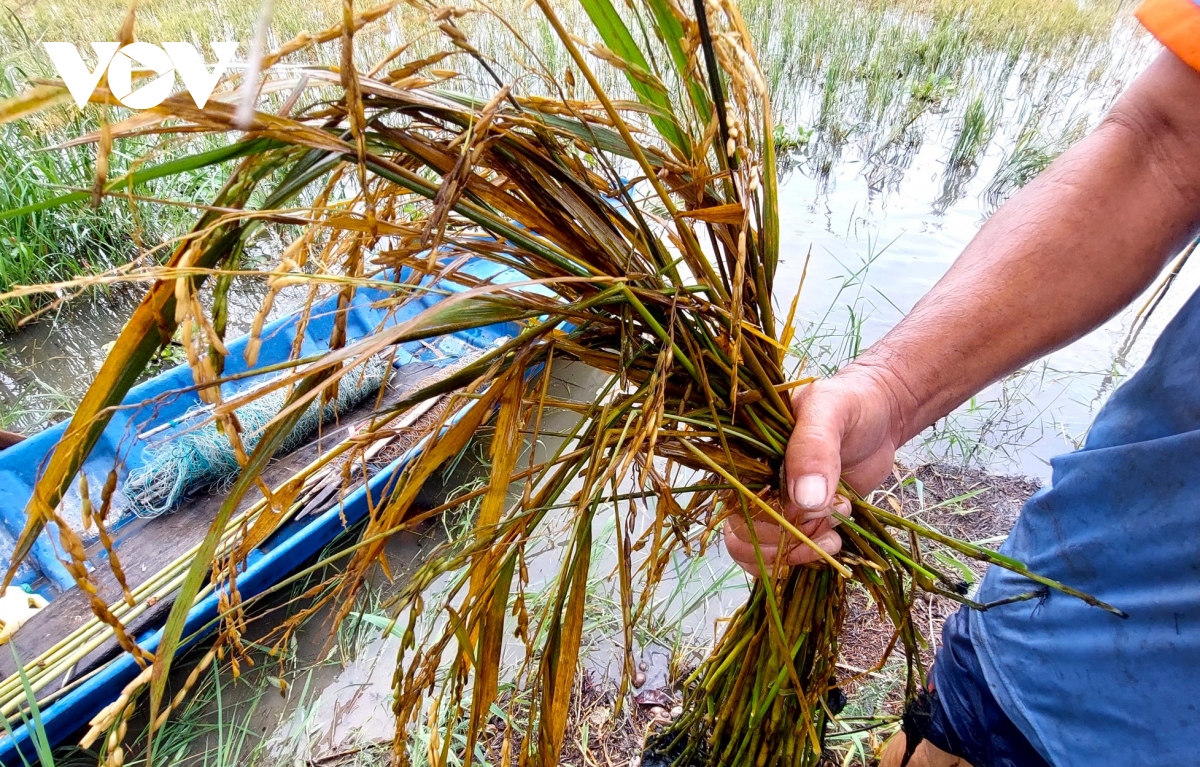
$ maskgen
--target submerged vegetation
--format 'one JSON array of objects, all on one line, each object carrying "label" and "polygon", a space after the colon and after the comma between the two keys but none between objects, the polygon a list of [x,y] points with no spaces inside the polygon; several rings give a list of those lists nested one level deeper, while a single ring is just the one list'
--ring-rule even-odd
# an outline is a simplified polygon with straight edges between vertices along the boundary
[{"label": "submerged vegetation", "polygon": [[[733,518],[775,527],[796,547],[813,543],[781,514],[779,471],[793,418],[787,399],[803,361],[791,358],[800,295],[775,295],[780,253],[778,165],[772,88],[760,60],[792,59],[764,29],[763,7],[700,2],[580,0],[579,7],[534,0],[528,25],[511,23],[512,8],[444,7],[418,0],[355,11],[347,2],[341,24],[280,44],[266,65],[292,51],[339,62],[337,70],[316,67],[274,83],[291,98],[286,109],[261,109],[243,123],[232,99],[216,99],[202,112],[184,95],[171,96],[152,117],[113,122],[114,146],[149,127],[187,138],[171,171],[182,178],[219,177],[193,226],[156,260],[140,260],[103,277],[149,286],[40,476],[14,562],[46,527],[57,528],[79,585],[93,584],[82,547],[58,507],[73,487],[105,517],[115,487],[88,490],[75,472],[135,379],[177,334],[215,425],[231,444],[242,468],[204,541],[173,567],[169,590],[135,592],[109,608],[96,600],[86,637],[115,636],[147,669],[92,725],[89,740],[115,765],[135,711],[148,720],[147,761],[170,748],[163,726],[206,670],[202,662],[179,691],[167,689],[188,608],[209,589],[225,595],[216,647],[203,657],[244,658],[245,612],[235,587],[241,556],[299,511],[294,499],[312,474],[344,452],[359,456],[400,428],[419,429],[427,449],[404,468],[364,528],[324,558],[344,564],[282,628],[284,639],[324,605],[340,624],[361,614],[359,599],[390,537],[465,507],[463,532],[436,550],[388,601],[385,625],[400,637],[394,678],[395,754],[403,764],[423,752],[432,764],[470,762],[496,712],[510,727],[487,743],[498,763],[559,764],[564,751],[594,582],[614,582],[622,695],[635,678],[635,642],[669,566],[703,555],[720,523]],[[678,764],[816,765],[836,709],[838,647],[849,593],[866,593],[891,622],[909,693],[923,680],[922,635],[910,612],[920,591],[972,605],[955,558],[922,557],[925,541],[1111,609],[978,544],[958,541],[842,489],[852,511],[838,515],[845,547],[812,567],[768,570],[763,559],[749,597],[683,685],[687,703],[654,746]],[[412,319],[349,343],[339,309],[331,351],[290,363],[282,377],[227,401],[222,397],[229,288],[234,274],[248,271],[268,284],[246,355],[251,364],[270,305],[284,289],[336,292],[344,309],[362,285],[387,286],[387,307],[398,308],[444,281],[464,288]],[[435,382],[375,411],[368,426],[284,484],[271,488],[260,477],[303,413],[396,344],[501,322],[521,322],[522,332]],[[849,117],[898,127],[901,142],[921,113],[950,97],[943,80],[970,58],[936,43],[897,78],[886,68],[862,89],[855,63],[815,37],[809,44],[825,90],[813,144],[845,142],[857,131]],[[429,510],[415,503],[425,482],[475,443],[477,431],[490,417],[487,482]],[[124,617],[174,593],[175,601],[153,658],[124,636]],[[549,372],[568,359],[605,373],[600,391],[550,397]],[[971,100],[959,139],[958,165],[969,168],[993,125],[985,100]],[[235,414],[250,401],[282,393],[286,404],[253,441]],[[1012,42],[1010,12],[998,3],[955,23]],[[260,269],[245,270],[242,255],[257,236],[283,232],[285,247]],[[549,540],[558,547],[545,587],[531,590],[530,561]],[[558,409],[578,417],[555,447],[541,445],[547,414]],[[405,39],[370,43],[372,26],[393,23],[403,14]],[[905,40],[908,27],[884,24],[881,8],[863,6],[878,19],[873,34]],[[418,427],[403,420],[445,394],[447,406]],[[22,705],[22,680],[4,680],[6,714]],[[55,663],[69,665],[83,640],[72,636],[56,649]],[[113,171],[106,192],[114,198],[140,177]],[[774,22],[775,31],[810,30],[822,7],[813,5],[806,25]],[[596,538],[611,528],[613,560],[597,557]],[[43,657],[27,661],[40,684],[51,678]],[[1053,24],[1073,25],[1076,18],[1050,3]],[[54,287],[69,291],[101,281],[82,277]],[[488,278],[466,267],[481,261],[495,265]],[[59,93],[43,89],[34,95],[48,106]],[[222,137],[203,151],[195,134]],[[12,291],[18,299],[40,295],[44,288]],[[155,173],[154,156],[132,173]],[[943,4],[923,8],[938,24]],[[263,496],[239,515],[240,501]]]},{"label": "submerged vegetation", "polygon": [[[777,3],[749,1],[742,8],[758,48],[780,123],[811,126],[815,131],[808,149],[813,173],[828,175],[841,160],[859,161],[875,189],[896,189],[922,146],[949,132],[951,148],[944,160],[942,193],[935,203],[941,210],[959,200],[984,153],[995,143],[1010,148],[1018,136],[999,127],[1018,126],[1027,143],[1057,154],[1078,123],[1098,120],[1098,110],[1077,109],[1096,95],[1102,103],[1114,97],[1143,51],[1131,42],[1137,31],[1123,16],[1124,6],[1117,0],[1081,4],[1071,0],[1032,2],[909,0],[897,2],[811,0]],[[997,194],[1012,192],[1010,182],[996,182]],[[1001,168],[1009,181],[1024,178]]]},{"label": "submerged vegetation", "polygon": [[[1128,46],[1110,42],[1123,5],[1118,0],[1031,2],[908,0],[902,2],[807,0],[767,3],[752,0],[742,6],[778,116],[779,151],[791,168],[802,153],[816,172],[829,174],[854,143],[875,187],[895,187],[916,153],[943,118],[962,125],[946,165],[939,210],[957,201],[993,138],[1007,146],[1008,158],[988,188],[988,206],[993,207],[1060,151],[1085,116],[1048,113],[1046,106],[1066,104],[1124,69]],[[93,206],[75,205],[67,212],[53,210],[0,224],[0,293],[19,285],[53,282],[113,267],[186,230],[191,209],[138,206],[110,197]],[[6,128],[0,166],[7,209],[46,199],[64,188],[91,189],[96,155],[93,145],[53,152],[43,150],[100,126],[102,109],[92,105],[82,119],[63,108]],[[0,53],[12,92],[21,78],[53,75],[39,43],[45,40],[115,39],[125,11],[125,0],[106,0],[97,6],[61,0],[19,5],[0,19]],[[203,47],[211,39],[251,40],[258,20],[258,5],[220,0],[202,7],[176,0],[152,0],[138,5],[137,39],[149,41],[190,40]],[[339,2],[274,2],[265,41],[274,48],[306,30],[324,29],[341,18]],[[532,51],[550,71],[565,72],[567,56],[547,24],[517,13],[529,50],[509,49],[500,56],[503,67],[527,63]],[[212,197],[211,176],[199,173],[134,187],[135,194],[197,205]],[[109,159],[111,177],[126,169],[125,161],[156,149],[163,160],[211,148],[181,138],[163,146],[155,137],[123,140]],[[358,36],[356,53],[363,67],[384,56],[409,25],[399,11]],[[0,327],[11,327],[45,300],[27,296],[0,305]],[[299,49],[281,60],[285,65],[336,64],[333,53],[319,47]],[[1023,125],[1019,136],[971,129],[1015,122]],[[996,96],[1014,82],[1021,98],[1008,108]],[[620,87],[618,81],[602,73],[606,87]],[[267,96],[267,104],[283,103],[283,96]]]}]

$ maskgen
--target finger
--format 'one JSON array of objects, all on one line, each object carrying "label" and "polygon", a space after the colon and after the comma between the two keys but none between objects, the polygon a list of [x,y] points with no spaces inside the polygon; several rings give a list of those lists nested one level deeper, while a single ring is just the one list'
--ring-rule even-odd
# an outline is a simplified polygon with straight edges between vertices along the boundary
[{"label": "finger", "polygon": [[[765,516],[752,516],[754,538],[760,545],[777,547],[784,538],[795,539],[794,535],[773,518]],[[838,495],[833,505],[822,510],[806,514],[803,519],[793,521],[805,534],[811,536],[820,521],[828,518],[836,511],[845,515],[849,513],[849,503],[844,497]],[[732,514],[726,521],[731,533],[743,541],[748,542],[752,540],[746,518],[739,514]],[[838,498],[843,503],[838,506]]]},{"label": "finger", "polygon": [[[804,512],[800,520],[803,523],[809,523],[830,517],[836,513],[841,515],[847,517],[851,514],[852,508],[851,504],[848,498],[839,494],[835,496],[832,504],[820,510],[808,512]],[[833,525],[840,524],[840,520],[834,520]]]},{"label": "finger", "polygon": [[[802,533],[811,539],[832,528],[833,521],[830,515],[826,514],[817,519],[802,524],[799,528]],[[791,540],[796,543],[802,543],[794,536],[790,536]]]},{"label": "finger", "polygon": [[[757,577],[763,573],[753,543],[736,532],[733,520],[726,520],[724,541],[726,549],[737,564],[752,576]],[[836,554],[841,549],[842,539],[832,528],[838,522],[828,517],[802,526],[802,531],[823,550],[830,554]],[[787,564],[792,565],[803,565],[817,560],[820,556],[813,548],[789,535],[783,544],[787,549]],[[760,542],[758,549],[767,570],[771,572],[779,552],[779,545],[765,545]],[[743,522],[742,529],[746,530]]]},{"label": "finger", "polygon": [[[829,510],[831,515],[836,513],[842,517],[850,518],[852,511],[852,505],[849,499],[845,496],[839,494],[836,495],[833,503]],[[833,516],[831,525],[836,526],[842,521]]]},{"label": "finger", "polygon": [[[781,533],[774,543],[767,544],[758,539],[758,549],[762,554],[763,563],[770,569],[774,567],[775,559],[784,556],[788,564],[803,564],[814,561],[821,556],[810,546],[790,532],[782,531],[776,525],[776,532]],[[799,529],[811,542],[823,541],[823,545],[818,543],[822,550],[833,546],[833,553],[841,549],[841,537],[829,536],[837,522],[828,515],[819,520],[804,523]],[[733,549],[742,560],[742,567],[754,574],[758,574],[758,562],[755,556],[754,544],[742,534],[733,533]],[[730,545],[731,541],[726,540],[726,550]]]},{"label": "finger", "polygon": [[[827,521],[810,537],[819,548],[830,555],[838,553],[841,549],[842,541],[841,536],[832,527],[832,523]],[[816,561],[821,555],[814,549],[805,543],[799,543],[787,553],[787,563],[791,565],[802,565]]]},{"label": "finger", "polygon": [[[757,541],[759,551],[768,570],[772,569],[781,545],[788,550],[801,543],[793,534],[785,530],[777,523],[767,520],[754,520],[754,539],[749,535],[749,527],[743,518],[734,516],[727,519],[724,528],[724,542],[726,550],[736,562],[753,575],[760,574],[759,561],[755,551],[754,541]],[[830,518],[826,517],[800,526],[801,532],[811,538],[831,529]]]},{"label": "finger", "polygon": [[[759,576],[761,572],[753,543],[747,538],[737,532],[733,519],[726,521],[725,528],[724,542],[726,550],[736,563],[753,576]],[[777,547],[773,545],[764,546],[760,543],[759,547],[768,570],[772,568],[777,551]],[[741,529],[744,534],[745,528],[744,521]]]},{"label": "finger", "polygon": [[841,471],[841,448],[846,418],[842,411],[844,398],[821,396],[820,391],[810,386],[797,391],[793,399],[793,408],[797,425],[789,439],[785,457],[785,470],[789,512],[797,518],[802,518],[805,513],[822,511],[830,505]]},{"label": "finger", "polygon": [[[777,546],[782,537],[789,535],[778,522],[770,518],[754,518],[753,523],[754,538],[762,545]],[[745,517],[739,514],[728,517],[727,523],[732,530],[733,534],[742,540],[748,542],[752,540]]]}]

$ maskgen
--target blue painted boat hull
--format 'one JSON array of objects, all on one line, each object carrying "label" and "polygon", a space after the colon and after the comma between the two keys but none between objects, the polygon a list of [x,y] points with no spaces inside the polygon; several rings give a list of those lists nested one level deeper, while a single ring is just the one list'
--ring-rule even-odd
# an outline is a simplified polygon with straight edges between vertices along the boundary
[{"label": "blue painted boat hull", "polygon": [[[428,440],[416,445],[343,500],[317,516],[289,523],[251,553],[237,583],[242,599],[254,598],[292,575],[346,529],[366,517],[369,509],[391,490],[389,486],[401,469],[423,451]],[[146,444],[134,436],[179,417],[200,403],[196,393],[178,393],[193,384],[191,372],[185,364],[134,387],[123,402],[127,406],[116,413],[84,465],[91,487],[99,487],[117,459],[123,460],[126,470],[140,464]],[[84,726],[119,694],[122,688],[141,671],[129,653],[122,653],[66,694],[39,709],[44,733],[51,746],[60,743]],[[39,472],[68,425],[62,422],[0,453],[0,518],[8,535],[15,539],[26,522],[24,511]],[[521,332],[517,323],[503,323],[443,337],[436,352],[418,341],[398,347],[396,366],[418,361],[444,365],[472,350],[486,349]],[[382,309],[373,304],[393,294],[383,289],[359,289],[351,308],[346,330],[351,341],[413,317],[443,298],[440,293],[427,293],[397,310]],[[75,585],[55,554],[57,543],[47,530],[35,545],[29,566],[23,567],[17,582],[51,598]],[[290,359],[300,319],[290,315],[264,328],[257,367],[264,367]],[[327,350],[334,319],[332,300],[312,311],[300,348],[301,357]],[[9,736],[0,736],[0,766],[36,763],[32,727],[23,724]],[[215,628],[218,613],[217,595],[212,595],[192,607],[183,633],[194,643]],[[462,270],[477,278],[509,282],[517,275],[488,262],[474,261]],[[228,344],[227,376],[246,371],[242,355],[247,339],[241,338]],[[161,638],[161,629],[153,629],[135,638],[143,648],[154,653]],[[251,376],[224,387],[226,395],[253,386],[263,378]],[[438,285],[450,291],[461,289],[453,285]]]}]

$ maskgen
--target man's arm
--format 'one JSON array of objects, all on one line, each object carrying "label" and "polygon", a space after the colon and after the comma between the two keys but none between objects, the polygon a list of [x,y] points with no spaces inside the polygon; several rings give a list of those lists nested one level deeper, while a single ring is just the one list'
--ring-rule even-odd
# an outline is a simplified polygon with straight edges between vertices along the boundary
[{"label": "man's arm", "polygon": [[[1102,323],[1137,296],[1200,227],[1200,74],[1170,53],[1164,53],[1134,82],[1095,131],[1074,146],[992,216],[947,273],[896,327],[836,376],[798,390],[793,400],[798,425],[789,443],[785,466],[789,516],[814,525],[829,512],[840,475],[862,493],[875,488],[890,472],[896,448],[981,389],[1024,364],[1074,340]],[[746,547],[733,529],[730,551],[739,560]],[[796,563],[816,558],[806,547],[788,555]],[[822,548],[841,543],[822,526]]]},{"label": "man's arm", "polygon": [[904,399],[901,441],[907,440],[991,382],[1096,328],[1135,298],[1200,227],[1200,74],[1166,52],[1137,80],[1095,131],[1075,146],[992,217],[943,278],[888,335],[864,354],[861,364],[881,367]]}]

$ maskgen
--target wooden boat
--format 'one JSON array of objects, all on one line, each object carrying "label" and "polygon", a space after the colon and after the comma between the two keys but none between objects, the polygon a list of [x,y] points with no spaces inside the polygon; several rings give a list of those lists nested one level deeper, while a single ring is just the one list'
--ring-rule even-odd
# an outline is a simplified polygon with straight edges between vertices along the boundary
[{"label": "wooden boat", "polygon": [[[64,637],[88,625],[97,628],[88,601],[59,560],[57,539],[47,530],[37,542],[11,588],[44,598],[49,603],[24,623],[0,653],[0,677],[6,678],[0,699],[8,725],[0,734],[0,765],[37,762],[37,745],[53,747],[83,729],[142,670],[135,659],[101,631],[89,656],[56,674],[54,649]],[[349,495],[335,492],[309,499],[307,506],[251,552],[236,584],[243,601],[263,593],[314,559],[329,542],[365,517],[372,503],[377,503],[401,468],[424,449],[430,438],[402,448],[400,456],[362,480]],[[201,405],[186,364],[167,371],[133,388],[83,466],[91,487],[100,488],[112,467],[119,464],[123,479],[146,460],[147,448],[188,427],[189,414]],[[131,589],[153,582],[157,573],[189,552],[204,536],[223,499],[221,492],[189,497],[183,510],[147,519],[127,515],[113,533],[115,548]],[[328,349],[337,298],[314,307],[306,324],[296,314],[276,321],[261,331],[262,347],[254,370],[246,371],[242,354],[247,338],[231,342],[225,375],[250,374],[222,386],[226,397],[260,384],[271,374],[252,372],[299,356],[305,357]],[[396,398],[450,366],[483,352],[520,332],[516,323],[501,323],[428,341],[415,341],[396,347],[388,396]],[[67,427],[62,422],[0,453],[0,561],[8,566],[14,542],[25,522],[25,509],[41,467]],[[462,286],[439,281],[437,288],[397,308],[382,309],[377,302],[393,294],[383,289],[359,289],[350,308],[347,332],[350,341],[413,317]],[[270,482],[287,476],[342,440],[356,419],[352,413],[321,429],[318,437],[275,462],[264,476]],[[143,649],[154,653],[172,600],[164,599],[125,619],[130,634]],[[217,625],[218,599],[211,591],[191,608],[183,635],[194,643]],[[472,261],[458,268],[478,281],[510,282],[516,274],[488,262]],[[117,604],[122,591],[103,562],[93,572],[106,603]],[[41,672],[31,707],[26,685],[17,673],[18,666]],[[100,563],[106,554],[98,541],[88,547],[89,560]]]}]

